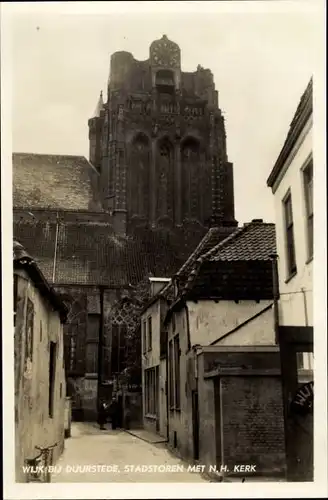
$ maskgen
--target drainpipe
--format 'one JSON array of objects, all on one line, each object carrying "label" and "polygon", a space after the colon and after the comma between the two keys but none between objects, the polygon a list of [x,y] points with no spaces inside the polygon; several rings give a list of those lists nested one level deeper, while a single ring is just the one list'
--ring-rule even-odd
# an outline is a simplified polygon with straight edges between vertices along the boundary
[{"label": "drainpipe", "polygon": [[288,456],[287,456],[289,447],[288,438],[288,380],[286,380],[286,371],[288,360],[286,350],[286,345],[284,339],[280,343],[279,326],[279,311],[278,307],[279,293],[278,268],[277,264],[278,254],[271,254],[272,264],[273,292],[274,323],[275,337],[275,342],[279,347],[280,366],[281,374],[282,401],[283,405],[284,433],[285,455],[287,470],[287,477],[288,475]]},{"label": "drainpipe", "polygon": [[103,351],[103,336],[104,314],[104,287],[100,285],[99,289],[100,293],[100,324],[99,328],[98,351],[98,384],[97,391],[98,409],[100,405],[101,387],[102,383]]},{"label": "drainpipe", "polygon": [[167,442],[169,442],[169,400],[168,396],[169,388],[169,359],[168,340],[168,336],[167,334],[166,343],[167,348],[166,351],[166,385],[165,389],[166,395],[166,405],[167,423]]},{"label": "drainpipe", "polygon": [[184,302],[184,308],[186,316],[186,321],[187,333],[187,337],[188,351],[192,350],[191,349],[190,329],[189,316],[189,312],[188,307],[185,301]]},{"label": "drainpipe", "polygon": [[278,255],[276,254],[271,255],[272,262],[272,266],[273,300],[274,321],[275,343],[279,345],[279,302],[278,304],[279,298],[279,293],[278,270],[277,263]]},{"label": "drainpipe", "polygon": [[308,315],[307,301],[305,289],[302,286],[301,290],[303,297],[304,308],[305,322],[305,326],[309,326]]},{"label": "drainpipe", "polygon": [[54,284],[55,280],[56,267],[57,253],[58,240],[59,228],[59,215],[57,211],[56,218],[56,227],[55,244],[54,255],[53,268],[52,281]]}]

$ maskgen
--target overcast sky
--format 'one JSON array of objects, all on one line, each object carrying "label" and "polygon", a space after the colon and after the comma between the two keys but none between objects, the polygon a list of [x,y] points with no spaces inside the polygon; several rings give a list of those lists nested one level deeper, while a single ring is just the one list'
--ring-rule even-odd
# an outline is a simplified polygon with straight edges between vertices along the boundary
[{"label": "overcast sky", "polygon": [[285,8],[283,1],[265,3],[282,5],[268,12],[256,9],[240,12],[234,9],[233,2],[220,2],[230,7],[231,12],[220,11],[219,2],[212,2],[211,12],[193,12],[186,1],[179,10],[167,7],[165,11],[156,12],[154,2],[145,2],[139,12],[127,11],[119,13],[114,10],[118,6],[108,2],[103,14],[79,14],[79,5],[71,6],[71,14],[65,14],[65,5],[45,8],[42,4],[29,5],[29,13],[25,14],[16,6],[12,29],[13,37],[13,150],[17,152],[88,155],[88,131],[87,122],[94,110],[101,89],[106,92],[110,55],[117,50],[128,50],[139,60],[147,59],[151,42],[165,34],[181,47],[182,71],[195,71],[198,64],[212,70],[219,95],[219,103],[226,120],[228,158],[234,165],[236,219],[242,222],[255,218],[274,221],[273,197],[266,185],[266,180],[279,153],[300,98],[313,72],[316,54],[318,17],[303,9]]}]

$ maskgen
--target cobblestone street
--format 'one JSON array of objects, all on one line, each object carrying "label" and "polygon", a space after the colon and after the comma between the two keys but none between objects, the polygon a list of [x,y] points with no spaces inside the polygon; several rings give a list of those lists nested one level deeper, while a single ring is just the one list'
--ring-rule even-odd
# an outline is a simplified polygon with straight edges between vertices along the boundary
[{"label": "cobblestone street", "polygon": [[[112,430],[100,431],[98,425],[91,423],[73,423],[72,428],[72,436],[65,441],[65,450],[56,465],[56,471],[52,476],[52,482],[194,482],[207,482],[200,474],[187,471],[188,465],[177,458],[173,457],[163,444],[152,444],[121,430]],[[143,466],[144,472],[140,470]]]}]

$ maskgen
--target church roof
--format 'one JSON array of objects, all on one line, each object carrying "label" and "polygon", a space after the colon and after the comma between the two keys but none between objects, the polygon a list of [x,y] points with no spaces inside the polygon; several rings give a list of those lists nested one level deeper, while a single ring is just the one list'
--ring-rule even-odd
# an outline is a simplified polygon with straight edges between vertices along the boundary
[{"label": "church roof", "polygon": [[58,227],[57,242],[56,247],[56,221],[32,219],[30,221],[26,219],[14,221],[14,235],[35,258],[47,279],[52,282],[54,274],[54,284],[79,285],[104,285],[110,287],[120,287],[138,283],[148,276],[163,276],[170,277],[179,269],[190,254],[190,249],[196,246],[203,234],[181,230],[158,230],[144,229],[137,232],[132,236],[120,236],[115,234],[113,228],[109,223],[83,222],[60,222]]},{"label": "church roof", "polygon": [[99,204],[95,198],[98,173],[94,167],[82,156],[56,155],[25,153],[13,153],[13,202],[14,208],[27,208],[31,210],[38,208],[61,210],[98,210]]}]

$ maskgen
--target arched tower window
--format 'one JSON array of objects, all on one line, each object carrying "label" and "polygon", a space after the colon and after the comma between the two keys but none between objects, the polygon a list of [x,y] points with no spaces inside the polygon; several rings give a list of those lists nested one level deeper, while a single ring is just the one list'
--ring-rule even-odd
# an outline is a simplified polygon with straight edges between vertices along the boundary
[{"label": "arched tower window", "polygon": [[201,192],[203,179],[202,172],[200,144],[195,138],[187,138],[183,143],[181,147],[182,171],[182,208],[183,218],[190,219],[202,220],[202,205]]},{"label": "arched tower window", "polygon": [[174,149],[170,141],[166,137],[158,144],[156,178],[156,218],[167,217],[173,218],[174,208],[173,204],[174,196],[174,177],[173,179],[174,171],[173,167],[174,161]]},{"label": "arched tower window", "polygon": [[149,181],[150,171],[150,142],[147,136],[143,134],[138,134],[134,139],[131,146],[128,182],[128,211],[130,216],[138,216],[144,218],[148,218],[149,214],[149,197],[150,185]]}]

